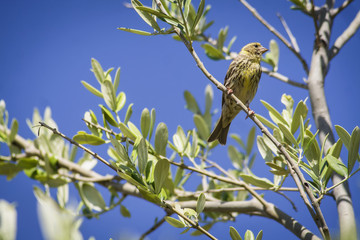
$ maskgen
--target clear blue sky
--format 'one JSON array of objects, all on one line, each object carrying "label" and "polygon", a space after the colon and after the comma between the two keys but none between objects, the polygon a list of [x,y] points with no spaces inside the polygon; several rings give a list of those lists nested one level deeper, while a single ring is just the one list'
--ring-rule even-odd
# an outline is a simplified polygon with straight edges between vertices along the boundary
[{"label": "clear blue sky", "polygon": [[[134,103],[133,121],[137,123],[143,108],[157,108],[157,122],[164,121],[168,126],[171,137],[180,123],[184,129],[193,129],[192,114],[184,108],[183,91],[190,90],[204,106],[204,88],[209,83],[198,68],[182,43],[173,40],[168,36],[145,37],[115,30],[121,26],[151,31],[134,11],[123,6],[124,1],[79,0],[75,1],[14,0],[0,2],[0,25],[2,33],[0,40],[0,68],[1,72],[0,89],[0,99],[4,99],[11,118],[16,117],[20,124],[19,133],[26,138],[35,138],[24,121],[32,116],[33,108],[38,107],[42,114],[47,105],[51,108],[60,131],[70,136],[86,128],[81,119],[85,111],[92,109],[99,114],[98,104],[103,104],[100,99],[89,93],[79,81],[85,80],[94,85],[98,84],[90,71],[90,60],[93,56],[106,68],[121,66],[120,90],[127,94],[127,104]],[[360,36],[358,32],[331,63],[325,87],[333,124],[339,124],[349,131],[360,123],[359,101],[360,71],[358,60],[360,51]],[[161,218],[164,214],[162,210],[144,201],[128,197],[123,204],[131,211],[132,219],[126,219],[121,216],[118,209],[104,215],[100,219],[84,220],[81,230],[85,239],[93,235],[97,239],[122,238],[134,234],[138,236],[147,230],[153,223],[155,216]],[[229,36],[238,35],[232,50],[238,51],[249,42],[257,41],[266,46],[273,37],[238,1],[206,1],[213,6],[207,19],[216,21],[209,31],[214,37],[220,28],[229,25]],[[10,182],[0,175],[0,198],[16,203],[18,212],[18,239],[42,239],[36,211],[36,201],[31,189],[37,182],[28,180],[22,173]],[[270,23],[286,35],[276,15],[278,11],[286,20],[296,37],[304,57],[310,63],[314,33],[312,20],[299,12],[289,10],[291,2],[258,0],[251,2]],[[240,215],[236,222],[216,225],[211,232],[220,239],[229,239],[228,230],[232,224],[243,235],[247,228],[257,233],[260,229],[264,229],[264,239],[293,239],[294,235],[275,222],[267,219]],[[268,115],[259,99],[263,99],[281,110],[280,98],[283,93],[292,95],[296,102],[307,97],[308,93],[304,90],[289,86],[264,74],[257,95],[251,105],[258,114]],[[309,214],[297,194],[289,194],[295,202],[300,211],[294,212],[288,202],[270,192],[264,196],[318,234]],[[281,43],[279,72],[300,82],[305,76],[300,64]],[[360,1],[356,1],[338,17],[334,25],[332,43],[350,22],[360,8]],[[207,68],[219,81],[223,81],[229,61],[212,61],[205,56],[199,45],[195,44],[196,50]],[[337,214],[334,201],[328,197],[321,204],[332,234],[338,231]],[[151,235],[149,239],[188,239],[189,235],[178,235],[181,231],[165,224]],[[245,137],[253,124],[250,120],[244,120],[245,114],[241,115],[235,119],[230,131]],[[360,174],[350,181],[356,215],[360,217]],[[225,147],[219,147],[211,157],[226,168],[231,166]],[[260,176],[271,177],[262,159],[257,157],[254,172]],[[214,88],[215,108],[220,108],[221,93]],[[97,170],[104,174],[113,172],[98,163]],[[6,154],[6,146],[1,145],[0,154]],[[77,196],[76,191],[72,189],[71,196]],[[291,187],[293,181],[287,181]],[[343,160],[348,156],[343,154]]]}]

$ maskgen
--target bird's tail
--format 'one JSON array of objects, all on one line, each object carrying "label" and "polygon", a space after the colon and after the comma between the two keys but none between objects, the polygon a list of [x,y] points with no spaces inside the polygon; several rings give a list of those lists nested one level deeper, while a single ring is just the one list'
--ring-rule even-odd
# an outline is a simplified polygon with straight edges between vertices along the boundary
[{"label": "bird's tail", "polygon": [[217,138],[219,142],[219,143],[223,145],[225,145],[227,140],[228,131],[229,131],[230,124],[226,125],[228,126],[223,127],[222,122],[222,117],[221,117],[218,122],[216,126],[208,139],[208,142],[211,142],[216,140]]}]

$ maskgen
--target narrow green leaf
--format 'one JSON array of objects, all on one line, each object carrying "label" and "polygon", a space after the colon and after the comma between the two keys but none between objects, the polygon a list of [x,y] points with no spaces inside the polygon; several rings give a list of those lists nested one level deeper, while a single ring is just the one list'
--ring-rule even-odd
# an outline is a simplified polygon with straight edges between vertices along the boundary
[{"label": "narrow green leaf", "polygon": [[105,118],[108,123],[115,127],[118,127],[118,124],[112,114],[105,106],[101,105],[99,105]]},{"label": "narrow green leaf", "polygon": [[150,113],[148,109],[146,107],[142,112],[140,121],[141,129],[142,134],[144,138],[147,138],[149,132],[151,120],[150,117]]},{"label": "narrow green leaf", "polygon": [[244,155],[237,150],[233,145],[229,145],[228,150],[228,155],[230,159],[232,162],[233,166],[237,169],[242,169],[243,167]]},{"label": "narrow green leaf", "polygon": [[130,218],[131,217],[131,213],[129,211],[125,206],[121,205],[120,207],[120,211],[121,215],[127,218]]},{"label": "narrow green leaf", "polygon": [[211,59],[216,60],[225,59],[225,58],[220,50],[217,49],[211,45],[207,43],[206,44],[202,44],[201,47],[205,50],[205,54]]},{"label": "narrow green leaf", "polygon": [[205,113],[210,113],[213,101],[213,90],[210,84],[208,84],[205,89]]},{"label": "narrow green leaf", "polygon": [[174,186],[179,187],[180,187],[179,184],[182,179],[184,176],[184,169],[182,168],[177,168],[176,174],[174,180]]},{"label": "narrow green leaf", "polygon": [[206,199],[205,195],[202,193],[201,193],[198,198],[197,201],[196,211],[199,215],[203,210],[205,206],[206,200]]},{"label": "narrow green leaf", "polygon": [[18,123],[18,122],[15,118],[12,120],[10,132],[8,139],[8,141],[9,145],[13,142],[17,134],[19,126]]},{"label": "narrow green leaf", "polygon": [[195,19],[190,31],[192,36],[193,35],[194,31],[195,30],[197,25],[201,18],[203,13],[205,4],[205,0],[201,0],[201,1],[199,5]]},{"label": "narrow green leaf", "polygon": [[162,122],[160,122],[157,126],[155,134],[155,152],[160,155],[165,156],[166,156],[166,148],[168,140],[168,130],[166,124]]},{"label": "narrow green leaf", "polygon": [[266,162],[270,162],[272,161],[274,157],[272,152],[271,150],[266,144],[263,137],[259,136],[257,138],[257,143],[258,149],[262,157]]},{"label": "narrow green leaf", "polygon": [[139,129],[130,121],[129,120],[127,124],[129,129],[129,130],[137,136],[137,138],[142,138],[142,135]]},{"label": "narrow green leaf", "polygon": [[228,53],[230,53],[231,49],[231,48],[233,44],[237,38],[235,35],[234,38],[233,36],[229,43],[227,47]]},{"label": "narrow green leaf", "polygon": [[120,92],[117,97],[116,100],[116,112],[119,112],[124,106],[126,102],[126,94],[124,92]]},{"label": "narrow green leaf", "polygon": [[81,189],[83,200],[86,206],[96,211],[100,211],[105,209],[106,207],[105,201],[99,191],[93,186],[87,183],[84,183],[80,185],[81,187]]},{"label": "narrow green leaf", "polygon": [[185,0],[184,3],[184,18],[187,19],[188,19],[190,8],[191,4],[191,0]]},{"label": "narrow green leaf", "polygon": [[0,217],[1,221],[0,228],[0,238],[4,240],[12,240],[16,239],[17,223],[17,217],[16,204],[14,203],[10,203],[5,200],[0,199]]},{"label": "narrow green leaf", "polygon": [[227,25],[224,29],[220,29],[218,36],[217,43],[217,49],[221,51],[222,51],[224,44],[225,41],[227,36],[229,27]]},{"label": "narrow green leaf", "polygon": [[106,141],[101,138],[94,135],[91,135],[83,131],[79,131],[73,138],[73,140],[81,144],[99,145],[101,145],[105,143],[105,142]]},{"label": "narrow green leaf", "polygon": [[104,72],[100,64],[96,59],[92,58],[91,60],[92,70],[93,71],[96,78],[99,82],[100,84],[104,81],[105,77]]},{"label": "narrow green leaf", "polygon": [[232,240],[242,240],[241,236],[240,235],[234,227],[230,226],[230,236]]},{"label": "narrow green leaf", "polygon": [[157,163],[156,164],[154,172],[154,177],[155,193],[158,194],[159,194],[169,174],[169,171],[170,165],[168,161],[164,159],[159,159]]},{"label": "narrow green leaf", "polygon": [[146,167],[148,160],[148,150],[146,142],[147,141],[143,138],[142,137],[137,147],[138,159],[139,172],[142,174],[145,174]]},{"label": "narrow green leaf", "polygon": [[150,140],[152,136],[155,123],[156,117],[156,112],[154,108],[151,110],[150,117],[150,123],[149,136],[149,140]]},{"label": "narrow green leaf", "polygon": [[289,127],[287,127],[283,124],[282,123],[278,123],[279,128],[284,135],[287,140],[294,145],[298,147],[298,144],[295,138],[288,128]]},{"label": "narrow green leaf", "polygon": [[125,117],[124,122],[124,124],[127,124],[131,117],[133,112],[132,108],[133,104],[132,102],[128,107]]},{"label": "narrow green leaf", "polygon": [[253,232],[251,230],[247,230],[245,233],[244,238],[244,240],[254,240],[255,238]]},{"label": "narrow green leaf", "polygon": [[114,112],[116,111],[117,107],[117,101],[115,92],[114,87],[111,81],[107,79],[105,79],[101,84],[101,91],[103,95],[104,99],[105,102],[110,109]]},{"label": "narrow green leaf", "polygon": [[275,123],[278,124],[280,122],[284,124],[284,125],[288,125],[288,124],[284,118],[282,116],[275,108],[265,101],[263,100],[261,100],[262,104],[268,109],[270,116]]},{"label": "narrow green leaf", "polygon": [[166,222],[167,222],[174,227],[179,228],[183,228],[187,226],[181,221],[171,217],[167,216],[165,216],[165,218]]},{"label": "narrow green leaf", "polygon": [[193,118],[194,122],[200,136],[203,140],[205,140],[209,137],[210,133],[210,130],[204,119],[201,115],[197,114],[195,114]]},{"label": "narrow green leaf", "polygon": [[192,143],[191,147],[190,156],[194,158],[197,156],[198,152],[200,149],[200,147],[198,145],[198,137],[195,129],[193,129],[192,132]]},{"label": "narrow green leaf", "polygon": [[184,93],[184,97],[186,101],[186,108],[195,114],[201,114],[201,112],[196,100],[193,96],[189,91],[185,91]]},{"label": "narrow green leaf", "polygon": [[274,187],[274,185],[271,181],[266,178],[261,178],[256,176],[243,173],[240,173],[240,177],[247,183],[251,184],[255,186],[266,188],[270,188]]},{"label": "narrow green leaf", "polygon": [[114,80],[114,85],[113,83],[115,91],[117,91],[119,86],[120,78],[120,67],[119,67],[116,72]]},{"label": "narrow green leaf", "polygon": [[[180,26],[181,24],[178,19],[175,18],[169,15],[163,13],[158,10],[157,10],[143,6],[138,6],[140,7],[136,7],[136,9],[141,11],[144,13],[146,13],[150,15],[148,16],[154,15],[158,17],[162,20],[174,26]],[[160,28],[158,28],[157,31],[160,31]]]},{"label": "narrow green leaf", "polygon": [[342,141],[347,149],[349,149],[350,143],[350,134],[342,127],[338,125],[335,125],[335,128],[337,133],[339,137]]},{"label": "narrow green leaf", "polygon": [[[139,9],[140,8],[145,8],[140,1],[136,0],[131,0],[131,5],[132,3],[133,7],[135,10],[144,21],[153,28],[158,31],[160,31],[160,27],[159,26],[155,20],[152,16],[152,15],[147,12],[147,11]],[[154,9],[148,8],[152,10]]]},{"label": "narrow green leaf", "polygon": [[250,155],[250,154],[252,150],[255,138],[256,128],[254,127],[252,127],[248,135],[247,142],[246,154],[249,155]]},{"label": "narrow green leaf", "polygon": [[359,154],[360,136],[360,130],[358,126],[353,129],[353,130],[350,138],[348,158],[348,174],[350,174],[353,169],[354,166],[357,159],[359,159]]},{"label": "narrow green leaf", "polygon": [[121,131],[124,135],[124,136],[129,138],[134,141],[136,140],[137,136],[131,131],[130,130],[124,123],[120,123],[119,126],[119,127]]},{"label": "narrow green leaf", "polygon": [[344,177],[347,176],[348,172],[348,171],[345,165],[337,158],[331,155],[327,155],[325,158],[327,162],[328,162],[330,166],[335,172]]},{"label": "narrow green leaf", "polygon": [[120,27],[116,29],[121,30],[127,32],[138,34],[138,35],[149,36],[153,35],[152,33],[140,30],[129,28]]},{"label": "narrow green leaf", "polygon": [[244,143],[238,134],[231,134],[230,137],[236,141],[245,151],[246,149],[245,145]]},{"label": "narrow green leaf", "polygon": [[302,119],[306,118],[308,111],[308,109],[306,105],[303,101],[300,101],[297,105],[297,106],[294,112],[291,124],[291,133],[294,134],[297,130],[300,124],[300,117],[304,118]]},{"label": "narrow green leaf", "polygon": [[81,82],[87,90],[88,90],[93,94],[96,96],[103,98],[103,94],[97,89],[85,81],[81,81]]}]

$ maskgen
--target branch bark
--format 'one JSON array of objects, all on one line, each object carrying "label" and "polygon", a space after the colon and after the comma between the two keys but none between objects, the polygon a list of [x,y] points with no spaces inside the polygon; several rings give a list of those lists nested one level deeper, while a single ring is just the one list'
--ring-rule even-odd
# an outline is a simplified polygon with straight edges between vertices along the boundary
[{"label": "branch bark", "polygon": [[[324,82],[328,70],[330,59],[330,55],[327,49],[331,34],[332,18],[330,12],[332,5],[332,1],[327,1],[321,11],[317,13],[322,15],[321,16],[317,16],[319,20],[319,34],[323,40],[320,45],[316,43],[313,51],[308,80],[309,94],[312,108],[312,112],[316,125],[319,130],[319,136],[320,142],[324,142],[327,134],[328,136],[324,151],[326,152],[335,142],[329,111],[327,104],[324,88]],[[337,205],[339,220],[341,239],[357,239],[356,224],[351,196],[349,191],[348,184],[345,183],[335,188],[333,192]],[[332,180],[334,185],[341,181],[343,179],[338,175],[333,173]],[[337,46],[341,47],[346,41],[341,41],[342,45],[337,39]]]}]

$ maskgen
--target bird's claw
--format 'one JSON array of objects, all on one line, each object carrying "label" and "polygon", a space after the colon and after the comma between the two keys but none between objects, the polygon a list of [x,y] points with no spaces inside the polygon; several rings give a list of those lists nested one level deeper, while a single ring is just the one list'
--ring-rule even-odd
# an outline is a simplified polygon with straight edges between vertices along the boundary
[{"label": "bird's claw", "polygon": [[247,118],[255,115],[255,112],[248,107],[248,113],[245,119],[247,119]]},{"label": "bird's claw", "polygon": [[233,90],[229,88],[227,88],[227,94],[229,95],[233,93]]}]

